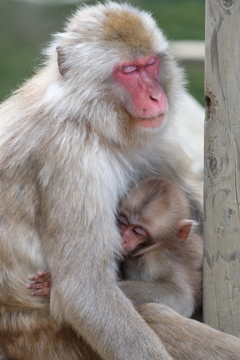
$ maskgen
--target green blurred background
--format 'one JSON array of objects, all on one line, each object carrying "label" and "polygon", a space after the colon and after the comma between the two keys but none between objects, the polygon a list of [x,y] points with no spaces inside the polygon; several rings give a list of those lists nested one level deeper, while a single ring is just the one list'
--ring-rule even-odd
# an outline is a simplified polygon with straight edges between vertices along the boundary
[{"label": "green blurred background", "polygon": [[[61,30],[66,19],[76,8],[77,4],[65,5],[56,5],[57,1],[53,4],[42,5],[25,2],[9,0],[0,0],[0,101],[2,101],[26,79],[33,74],[35,69],[41,61],[41,51],[51,38],[51,34]],[[173,41],[180,40],[204,40],[204,10],[205,0],[129,0],[128,2],[143,9],[152,12],[158,23],[163,29],[169,40]],[[189,83],[188,90],[204,105],[204,65],[203,61],[181,61],[181,64],[185,69]],[[95,1],[85,1],[90,5]]]}]

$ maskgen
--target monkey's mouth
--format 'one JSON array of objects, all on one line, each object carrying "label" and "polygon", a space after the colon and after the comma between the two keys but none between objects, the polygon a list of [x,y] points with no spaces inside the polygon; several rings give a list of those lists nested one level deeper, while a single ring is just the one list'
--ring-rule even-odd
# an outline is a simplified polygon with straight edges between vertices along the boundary
[{"label": "monkey's mouth", "polygon": [[150,239],[149,238],[149,242],[147,241],[144,243],[138,245],[128,256],[131,257],[136,257],[141,255],[145,253],[150,251],[154,251],[156,249],[160,250],[158,249],[163,245],[160,243],[155,243]]},{"label": "monkey's mouth", "polygon": [[130,257],[135,257],[140,255],[148,251],[148,250],[152,249],[153,245],[155,247],[156,243],[155,245],[150,237],[149,239],[140,244],[132,251],[127,255]]},{"label": "monkey's mouth", "polygon": [[135,249],[128,254],[129,257],[135,257],[142,254],[142,253],[146,251],[146,245],[142,244],[139,244]]},{"label": "monkey's mouth", "polygon": [[145,118],[147,117],[141,117],[135,118],[133,119],[136,124],[137,125],[146,128],[152,128],[152,129],[161,127],[165,119],[165,115],[167,114],[163,113],[165,114],[159,114],[159,115],[155,117],[151,117]]}]

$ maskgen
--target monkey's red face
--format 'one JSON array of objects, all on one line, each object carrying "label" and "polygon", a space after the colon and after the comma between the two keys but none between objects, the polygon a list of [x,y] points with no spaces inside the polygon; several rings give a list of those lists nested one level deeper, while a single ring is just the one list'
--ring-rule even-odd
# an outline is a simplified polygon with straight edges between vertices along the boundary
[{"label": "monkey's red face", "polygon": [[125,91],[125,100],[124,98],[125,107],[131,118],[137,125],[144,127],[156,128],[161,126],[168,108],[167,98],[159,83],[160,61],[159,56],[155,55],[151,55],[147,57],[136,59],[133,61],[120,64],[114,70],[114,76],[117,82]]},{"label": "monkey's red face", "polygon": [[148,239],[148,233],[141,227],[137,225],[131,224],[125,216],[121,214],[117,217],[117,223],[122,239],[123,255],[127,255],[135,250]]}]

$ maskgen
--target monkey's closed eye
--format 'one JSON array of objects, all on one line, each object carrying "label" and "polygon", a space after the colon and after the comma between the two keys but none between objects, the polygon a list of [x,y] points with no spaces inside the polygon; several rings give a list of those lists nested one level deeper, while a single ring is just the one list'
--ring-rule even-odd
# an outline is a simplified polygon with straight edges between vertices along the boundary
[{"label": "monkey's closed eye", "polygon": [[152,65],[156,63],[156,57],[152,57],[147,64],[147,66],[148,66]]},{"label": "monkey's closed eye", "polygon": [[129,74],[134,72],[137,71],[137,66],[133,65],[128,65],[130,66],[123,66],[121,69],[121,71],[125,74]]},{"label": "monkey's closed eye", "polygon": [[133,231],[136,235],[145,237],[149,235],[148,234],[143,228],[139,227],[135,226],[137,227],[134,227]]},{"label": "monkey's closed eye", "polygon": [[117,216],[117,222],[122,225],[128,226],[129,224],[128,220],[127,219],[124,215],[120,214]]}]

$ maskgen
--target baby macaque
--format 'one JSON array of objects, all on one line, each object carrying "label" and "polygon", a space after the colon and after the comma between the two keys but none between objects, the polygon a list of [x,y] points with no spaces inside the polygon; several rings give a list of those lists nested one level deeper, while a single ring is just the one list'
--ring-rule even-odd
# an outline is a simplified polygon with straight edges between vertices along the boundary
[{"label": "baby macaque", "polygon": [[183,316],[190,317],[201,304],[202,298],[202,270],[203,248],[202,238],[197,234],[197,224],[190,219],[190,206],[186,197],[177,186],[166,180],[154,178],[144,180],[131,190],[128,195],[119,206],[118,225],[121,234],[125,259],[122,268],[122,277],[124,281],[120,283],[120,287],[127,297],[136,305],[146,303],[161,303],[169,306]]},{"label": "baby macaque", "polygon": [[[202,239],[194,230],[196,223],[189,219],[190,215],[189,204],[185,196],[176,185],[166,180],[156,178],[152,178],[143,181],[130,191],[128,195],[120,204],[117,222],[122,239],[124,261],[121,267],[121,275],[122,281],[118,284],[127,297],[136,305],[147,303],[161,303],[169,306],[183,316],[190,317],[201,303],[202,293]],[[35,275],[30,275],[29,279],[37,282],[25,285],[30,289],[36,289],[30,294],[35,295],[50,295],[50,273],[40,271]]]}]

